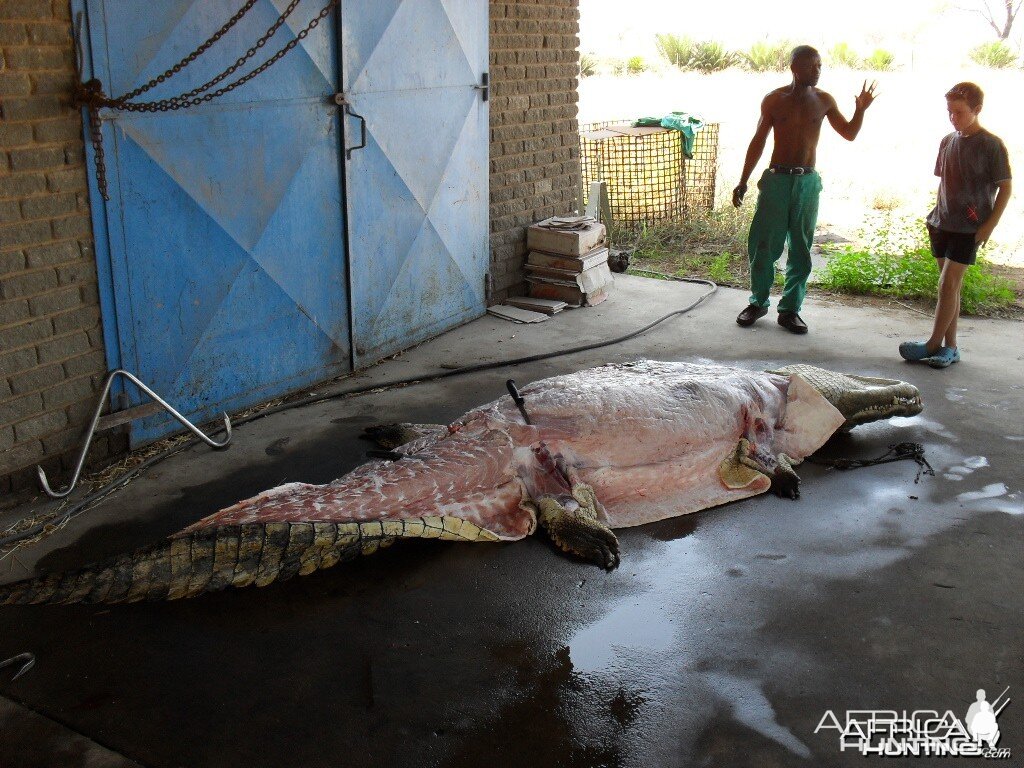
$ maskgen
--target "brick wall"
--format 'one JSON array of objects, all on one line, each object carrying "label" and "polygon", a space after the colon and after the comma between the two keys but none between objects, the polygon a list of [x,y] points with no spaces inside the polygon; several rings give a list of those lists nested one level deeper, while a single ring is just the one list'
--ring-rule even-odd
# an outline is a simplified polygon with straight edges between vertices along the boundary
[{"label": "brick wall", "polygon": [[541,0],[537,2],[490,2],[490,128],[491,302],[524,292],[525,226],[553,215],[571,214],[576,208],[580,189],[577,112],[579,0]]},{"label": "brick wall", "polygon": [[[66,101],[75,74],[68,0],[0,0],[0,494],[35,484],[34,464],[42,463],[51,477],[72,466],[106,366],[101,329],[95,260],[93,252],[80,116]],[[123,440],[104,435],[93,449],[93,460],[124,448]]]}]

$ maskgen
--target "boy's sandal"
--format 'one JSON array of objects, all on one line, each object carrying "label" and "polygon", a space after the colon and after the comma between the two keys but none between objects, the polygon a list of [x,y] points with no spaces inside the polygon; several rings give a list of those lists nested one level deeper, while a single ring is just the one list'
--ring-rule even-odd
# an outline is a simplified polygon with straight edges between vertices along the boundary
[{"label": "boy's sandal", "polygon": [[935,354],[925,359],[928,365],[934,368],[945,368],[954,363],[959,362],[960,358],[959,352],[957,348],[941,347]]},{"label": "boy's sandal", "polygon": [[899,349],[899,353],[904,360],[911,361],[921,361],[929,357],[925,342],[911,341],[900,343]]}]

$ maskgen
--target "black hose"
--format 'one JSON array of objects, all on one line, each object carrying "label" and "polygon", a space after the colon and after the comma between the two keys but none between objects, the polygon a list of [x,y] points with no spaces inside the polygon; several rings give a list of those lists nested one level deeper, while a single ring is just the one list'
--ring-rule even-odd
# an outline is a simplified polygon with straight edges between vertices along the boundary
[{"label": "black hose", "polygon": [[[374,391],[429,382],[474,372],[539,361],[613,345],[635,338],[667,320],[690,311],[698,306],[717,291],[718,285],[711,281],[693,278],[681,278],[644,270],[643,274],[656,276],[661,279],[709,285],[709,290],[685,307],[667,314],[637,330],[611,340],[593,343],[550,352],[536,354],[510,360],[479,364],[397,381],[374,384],[343,392],[321,395],[311,395],[272,407],[232,422],[234,427],[290,409],[335,399],[365,394]],[[197,437],[154,455],[121,476],[89,494],[56,520],[39,524],[19,533],[0,539],[0,549],[38,535],[46,528],[62,525],[154,465],[199,442]]]}]

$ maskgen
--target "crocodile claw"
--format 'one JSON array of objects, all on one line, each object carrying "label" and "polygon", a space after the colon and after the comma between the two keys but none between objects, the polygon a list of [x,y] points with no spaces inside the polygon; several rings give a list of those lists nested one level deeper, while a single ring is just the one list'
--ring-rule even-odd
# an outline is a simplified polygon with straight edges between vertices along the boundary
[{"label": "crocodile claw", "polygon": [[553,542],[562,550],[592,562],[607,570],[612,570],[619,565],[620,560],[618,539],[609,527],[597,519],[596,502],[592,490],[584,486],[578,486],[573,489],[573,496],[547,497],[538,502],[540,522],[546,529]]},{"label": "crocodile claw", "polygon": [[620,564],[619,543],[615,533],[595,521],[588,521],[592,524],[560,529],[557,534],[551,532],[553,541],[563,550],[587,560],[608,571],[614,570]]}]

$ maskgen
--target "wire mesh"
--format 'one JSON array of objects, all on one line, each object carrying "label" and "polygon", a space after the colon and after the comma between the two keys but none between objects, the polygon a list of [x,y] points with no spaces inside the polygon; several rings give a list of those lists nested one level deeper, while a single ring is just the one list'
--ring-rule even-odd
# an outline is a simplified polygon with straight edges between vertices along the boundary
[{"label": "wire mesh", "polygon": [[584,200],[586,204],[591,181],[606,181],[613,226],[629,230],[660,222],[681,220],[692,212],[713,209],[715,200],[719,123],[708,123],[696,133],[691,159],[685,158],[683,136],[679,131],[657,127],[633,127],[629,121],[607,121],[580,126],[580,144]]}]

